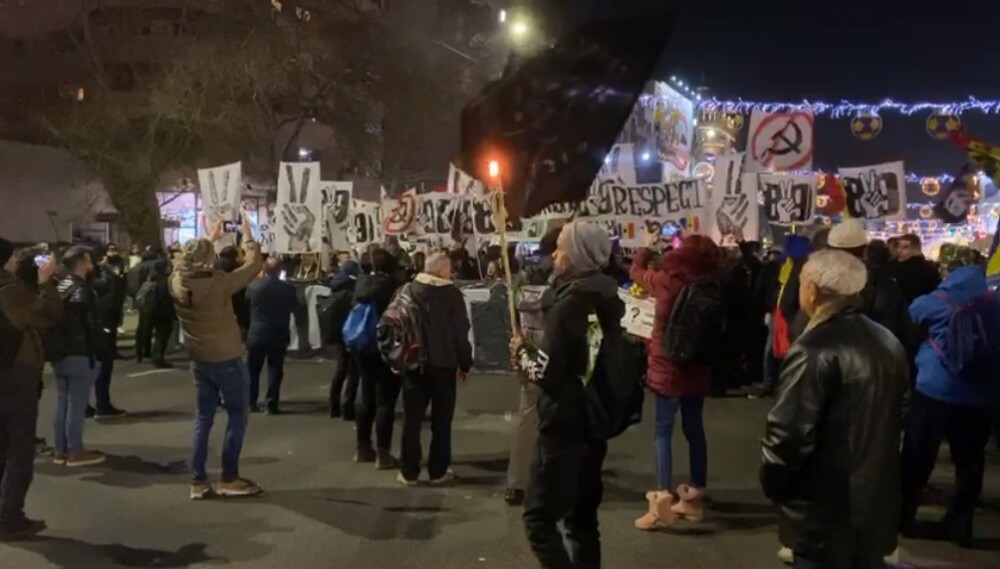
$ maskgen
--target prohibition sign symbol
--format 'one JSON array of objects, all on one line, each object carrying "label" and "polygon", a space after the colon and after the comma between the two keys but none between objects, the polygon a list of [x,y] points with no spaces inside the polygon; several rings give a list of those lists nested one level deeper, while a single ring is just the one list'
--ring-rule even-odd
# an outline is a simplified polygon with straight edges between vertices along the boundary
[{"label": "prohibition sign symbol", "polygon": [[777,162],[777,170],[799,170],[812,160],[812,139],[814,120],[812,113],[800,112],[777,113],[764,118],[751,135],[751,155],[754,161],[769,167]]}]

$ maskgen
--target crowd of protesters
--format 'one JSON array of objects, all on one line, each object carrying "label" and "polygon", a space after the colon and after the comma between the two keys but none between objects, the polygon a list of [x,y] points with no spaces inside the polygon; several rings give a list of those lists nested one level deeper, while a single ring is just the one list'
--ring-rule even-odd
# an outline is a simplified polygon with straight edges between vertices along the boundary
[{"label": "crowd of protesters", "polygon": [[[848,221],[808,238],[791,234],[779,252],[738,238],[733,248],[694,234],[667,246],[656,233],[628,260],[597,224],[575,221],[544,235],[536,262],[510,265],[520,296],[518,329],[511,346],[512,364],[522,380],[519,418],[509,464],[506,502],[524,506],[524,521],[533,551],[544,568],[598,567],[601,555],[597,513],[603,492],[601,474],[609,442],[630,424],[643,387],[653,396],[655,476],[635,527],[647,531],[703,519],[708,508],[709,448],[703,414],[709,397],[739,390],[754,398],[775,397],[763,431],[761,486],[781,513],[779,557],[802,568],[876,568],[896,549],[898,533],[972,546],[974,510],[982,490],[985,454],[1000,398],[1000,301],[987,286],[982,254],[948,245],[936,263],[924,258],[919,238],[909,234],[885,243],[869,238],[862,223]],[[266,259],[245,225],[241,245],[216,251],[222,226],[213,235],[162,251],[133,249],[126,259],[112,244],[100,251],[77,245],[57,253],[0,242],[0,331],[4,334],[0,407],[2,483],[0,534],[32,535],[45,527],[24,515],[24,498],[32,477],[44,361],[50,362],[55,379],[54,462],[71,468],[100,464],[106,457],[84,444],[85,417],[112,419],[128,414],[112,404],[111,382],[126,305],[139,312],[135,359],[163,369],[178,327],[195,376],[196,410],[190,469],[190,498],[258,495],[263,488],[240,474],[239,461],[250,413],[279,414],[291,320],[301,304],[287,277],[295,268],[281,258]],[[505,279],[501,250],[493,247],[477,260],[464,249],[407,255],[394,247],[336,256],[319,309],[323,339],[333,356],[328,414],[356,424],[356,462],[396,472],[400,485],[419,485],[423,455],[419,435],[430,406],[431,443],[426,464],[428,484],[451,483],[451,431],[458,391],[473,366],[466,304],[454,280]],[[954,497],[941,523],[918,522],[917,511],[942,442],[948,441],[957,472]],[[655,301],[652,338],[643,343],[623,333],[620,288],[631,284]],[[209,436],[220,405],[228,413],[220,480],[212,483],[206,472]],[[675,484],[672,441],[678,413],[689,456],[688,484]],[[718,324],[709,357],[691,313]],[[401,444],[394,453],[395,412],[402,398]],[[266,365],[269,379],[261,401],[260,377]]]}]

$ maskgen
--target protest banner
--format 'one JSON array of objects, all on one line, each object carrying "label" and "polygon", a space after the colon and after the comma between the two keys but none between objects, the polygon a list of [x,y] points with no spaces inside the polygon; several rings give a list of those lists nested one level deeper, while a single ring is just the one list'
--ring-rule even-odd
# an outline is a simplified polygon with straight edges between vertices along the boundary
[{"label": "protest banner", "polygon": [[383,237],[379,204],[374,202],[352,199],[351,204],[350,223],[347,236],[348,243],[353,247],[363,247],[375,243],[381,243]]},{"label": "protest banner", "polygon": [[906,215],[906,186],[904,165],[901,161],[864,167],[848,168],[840,168],[839,172],[846,199],[846,214],[851,217],[867,220],[884,219],[904,219]]},{"label": "protest banner", "polygon": [[740,233],[750,240],[756,240],[759,230],[759,208],[757,204],[757,184],[746,185],[742,182],[741,174],[745,153],[736,153],[718,157],[715,161],[710,202],[711,220],[711,238],[720,244],[735,234]]},{"label": "protest banner", "polygon": [[811,110],[788,112],[769,112],[761,110],[753,110],[751,114],[747,146],[746,172],[770,172],[801,171],[811,169],[813,157],[813,136],[814,116]]},{"label": "protest banner", "polygon": [[787,226],[809,224],[813,222],[816,199],[816,189],[817,177],[813,174],[798,175],[782,174],[760,174],[758,178],[759,188],[767,222],[779,226]]},{"label": "protest banner", "polygon": [[275,232],[275,248],[277,253],[312,253],[321,251],[324,225],[321,221],[323,214],[320,173],[320,166],[318,162],[301,163],[288,163],[282,162],[279,167],[276,204],[277,218],[272,225]]},{"label": "protest banner", "polygon": [[[243,183],[241,161],[210,169],[198,169],[199,184],[201,193],[204,224],[207,232],[211,232],[219,222],[239,220]],[[236,233],[230,232],[225,234],[214,243],[217,252],[228,246],[235,246],[237,242]]]},{"label": "protest banner", "polygon": [[335,252],[348,249],[350,245],[347,238],[348,229],[350,224],[350,208],[353,191],[353,182],[347,181],[322,182],[321,187],[323,210],[324,229],[323,242],[329,252]]}]

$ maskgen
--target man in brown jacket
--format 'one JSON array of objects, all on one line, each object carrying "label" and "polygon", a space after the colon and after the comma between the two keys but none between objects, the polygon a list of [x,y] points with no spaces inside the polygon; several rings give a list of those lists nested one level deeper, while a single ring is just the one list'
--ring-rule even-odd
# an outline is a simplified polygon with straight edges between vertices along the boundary
[{"label": "man in brown jacket", "polygon": [[0,237],[0,288],[0,326],[4,353],[0,366],[0,541],[28,537],[44,530],[45,522],[28,519],[24,513],[25,498],[33,477],[36,424],[44,358],[39,334],[61,318],[63,306],[52,278],[55,271],[55,261],[50,257],[39,266],[35,264],[35,250],[23,250],[15,258],[12,244]]},{"label": "man in brown jacket", "polygon": [[209,437],[220,398],[227,412],[228,420],[222,452],[222,478],[214,492],[223,496],[247,496],[261,493],[261,488],[252,481],[239,477],[239,459],[249,416],[249,376],[245,361],[242,336],[231,302],[232,295],[246,287],[261,271],[263,263],[259,245],[254,241],[245,217],[242,229],[245,264],[229,273],[214,268],[215,255],[214,240],[221,236],[222,225],[217,227],[212,239],[198,239],[187,242],[170,278],[170,289],[185,336],[185,342],[192,364],[197,392],[197,404],[191,465],[190,499],[203,499],[214,493],[205,469]]}]

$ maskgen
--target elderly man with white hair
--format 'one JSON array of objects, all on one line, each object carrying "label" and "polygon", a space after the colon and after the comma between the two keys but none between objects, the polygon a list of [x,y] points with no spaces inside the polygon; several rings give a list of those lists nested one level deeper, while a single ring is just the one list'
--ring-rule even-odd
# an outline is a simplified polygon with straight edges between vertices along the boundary
[{"label": "elderly man with white hair", "polygon": [[472,364],[472,348],[469,339],[470,324],[463,295],[452,282],[452,264],[447,252],[436,252],[426,259],[423,271],[416,276],[411,286],[412,295],[423,319],[422,350],[426,360],[422,373],[409,375],[403,379],[403,398],[404,414],[401,447],[400,473],[397,478],[400,483],[411,486],[416,484],[420,473],[422,455],[420,431],[427,406],[431,404],[431,441],[428,459],[428,476],[431,484],[446,484],[455,478],[450,468],[451,462],[451,431],[457,395],[456,383],[465,381]]},{"label": "elderly man with white hair", "polygon": [[764,493],[779,507],[781,542],[794,549],[796,569],[871,569],[884,567],[883,558],[896,549],[901,494],[899,445],[901,433],[903,396],[909,384],[907,359],[902,344],[887,330],[856,311],[856,296],[866,287],[867,271],[862,261],[843,251],[828,250],[813,254],[803,269],[800,282],[800,303],[810,322],[783,362],[779,396],[767,419],[766,431],[762,441],[763,461],[760,475]]}]

